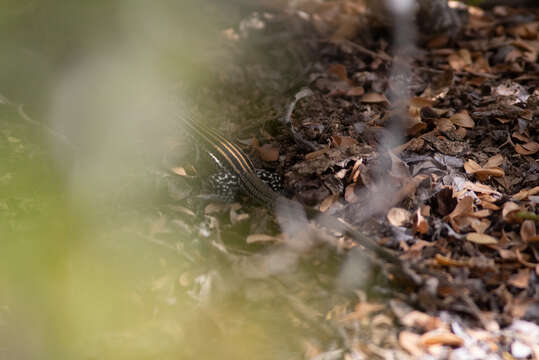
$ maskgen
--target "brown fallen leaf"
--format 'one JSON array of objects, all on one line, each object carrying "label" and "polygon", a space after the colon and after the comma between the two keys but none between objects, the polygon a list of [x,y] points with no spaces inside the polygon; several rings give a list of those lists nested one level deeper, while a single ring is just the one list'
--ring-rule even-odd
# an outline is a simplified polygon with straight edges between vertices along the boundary
[{"label": "brown fallen leaf", "polygon": [[530,141],[528,137],[523,134],[519,134],[521,133],[514,131],[511,136],[514,138],[526,143]]},{"label": "brown fallen leaf", "polygon": [[402,324],[408,327],[419,328],[428,331],[446,327],[448,326],[438,318],[419,311],[413,310],[401,318],[400,321]]},{"label": "brown fallen leaf", "polygon": [[252,234],[248,236],[247,235],[246,242],[247,244],[260,243],[273,242],[277,242],[281,240],[281,238],[274,236],[263,234]]},{"label": "brown fallen leaf", "polygon": [[171,169],[172,172],[180,176],[188,176],[186,170],[182,167],[175,167]]},{"label": "brown fallen leaf", "polygon": [[452,259],[448,257],[444,256],[440,254],[436,254],[435,259],[438,264],[444,266],[466,267],[470,265],[469,264],[468,261],[464,261]]},{"label": "brown fallen leaf", "polygon": [[339,147],[348,147],[353,145],[357,145],[359,144],[357,140],[353,138],[348,136],[343,136],[335,135],[331,137],[333,144],[334,144]]},{"label": "brown fallen leaf", "polygon": [[389,103],[388,99],[383,94],[370,92],[362,96],[360,101],[364,103]]},{"label": "brown fallen leaf", "polygon": [[410,222],[411,217],[411,213],[407,210],[402,208],[392,208],[388,211],[387,216],[387,218],[391,225],[398,227],[402,226]]},{"label": "brown fallen leaf", "polygon": [[490,227],[491,223],[488,219],[482,219],[481,221],[472,223],[471,226],[474,231],[478,233],[483,233]]},{"label": "brown fallen leaf", "polygon": [[460,227],[457,221],[458,218],[462,217],[471,216],[473,213],[473,198],[470,196],[466,196],[458,201],[456,206],[450,214],[444,217],[444,220],[449,220],[452,226],[455,231],[460,231]]},{"label": "brown fallen leaf", "polygon": [[386,305],[374,303],[362,302],[356,305],[354,311],[349,313],[345,315],[338,320],[341,322],[348,322],[357,320],[365,318],[369,316],[373,313],[378,312],[385,309]]},{"label": "brown fallen leaf", "polygon": [[331,64],[328,71],[331,75],[332,74],[336,75],[339,79],[343,81],[347,81],[348,80],[346,67],[344,65],[340,64]]},{"label": "brown fallen leaf", "polygon": [[493,168],[498,167],[503,164],[504,158],[502,154],[497,154],[497,155],[490,157],[487,161],[483,166],[483,168]]},{"label": "brown fallen leaf", "polygon": [[338,194],[332,194],[327,197],[320,203],[319,207],[319,211],[324,212],[326,211],[338,200],[339,196]]},{"label": "brown fallen leaf", "polygon": [[463,191],[464,190],[469,190],[474,192],[486,194],[490,194],[498,196],[501,198],[501,193],[500,193],[493,188],[487,185],[480,183],[473,183],[469,181],[466,181],[462,186]]},{"label": "brown fallen leaf", "polygon": [[416,358],[419,358],[425,355],[425,351],[420,341],[421,340],[421,336],[412,332],[408,331],[400,331],[398,340],[400,346],[409,353]]},{"label": "brown fallen leaf", "polygon": [[484,181],[488,179],[490,176],[497,177],[503,177],[505,174],[502,168],[483,168],[483,169],[477,170],[474,174],[480,181]]},{"label": "brown fallen leaf", "polygon": [[410,99],[409,106],[418,108],[419,109],[423,108],[424,107],[431,106],[434,104],[434,100],[422,97],[414,97]]},{"label": "brown fallen leaf", "polygon": [[310,160],[318,157],[321,156],[331,150],[329,146],[326,147],[321,149],[313,152],[309,153],[306,154],[305,157],[306,160]]},{"label": "brown fallen leaf", "polygon": [[516,152],[522,155],[532,155],[538,152],[539,150],[539,143],[535,142],[529,142],[521,145],[517,143],[514,147],[514,148]]},{"label": "brown fallen leaf", "polygon": [[521,223],[520,234],[521,238],[526,242],[535,242],[539,241],[535,222],[532,220],[524,220],[522,224]]},{"label": "brown fallen leaf", "polygon": [[456,129],[455,126],[451,120],[447,118],[446,118],[435,119],[434,124],[435,124],[438,131],[443,132],[447,132],[452,131]]},{"label": "brown fallen leaf", "polygon": [[531,269],[529,268],[524,268],[519,271],[508,279],[508,283],[511,285],[521,289],[526,289],[528,286],[530,278],[531,273]]},{"label": "brown fallen leaf", "polygon": [[535,195],[539,193],[539,186],[537,186],[531,189],[524,189],[522,190],[518,193],[512,196],[512,199],[515,200],[525,200],[530,196],[531,196]]},{"label": "brown fallen leaf", "polygon": [[485,245],[495,244],[499,241],[497,239],[491,236],[482,233],[478,233],[475,232],[466,234],[466,239],[471,242],[478,244]]},{"label": "brown fallen leaf", "polygon": [[273,161],[277,161],[279,157],[279,149],[271,146],[272,145],[266,144],[265,145],[257,147],[256,148],[259,154],[260,158],[264,161],[272,162]]},{"label": "brown fallen leaf", "polygon": [[227,209],[229,205],[227,204],[214,203],[210,203],[205,207],[204,212],[207,215],[222,212]]},{"label": "brown fallen leaf", "polygon": [[467,174],[472,174],[481,169],[483,168],[478,164],[478,163],[471,159],[468,159],[464,164],[464,168]]},{"label": "brown fallen leaf", "polygon": [[361,200],[360,199],[357,195],[356,196],[355,190],[358,185],[357,183],[351,183],[353,184],[349,184],[345,189],[345,192],[344,197],[347,202],[351,203],[355,203]]},{"label": "brown fallen leaf", "polygon": [[475,211],[471,216],[478,218],[483,218],[487,217],[491,215],[491,211],[487,209],[482,209],[484,210]]},{"label": "brown fallen leaf", "polygon": [[350,87],[347,91],[346,89],[345,95],[353,97],[357,96],[361,96],[365,94],[365,90],[363,87],[359,86],[352,86],[354,87]]},{"label": "brown fallen leaf", "polygon": [[454,124],[465,128],[474,128],[475,124],[473,120],[466,110],[461,110],[450,117],[450,121]]},{"label": "brown fallen leaf", "polygon": [[434,330],[421,335],[420,341],[424,346],[441,345],[455,346],[457,347],[463,345],[463,339],[456,335],[452,333],[445,331]]},{"label": "brown fallen leaf", "polygon": [[[429,230],[429,224],[425,217],[424,218],[423,211],[425,209],[420,209],[418,208],[415,215],[413,225],[414,231],[422,235],[427,233]],[[430,210],[426,212],[430,213]]]},{"label": "brown fallen leaf", "polygon": [[464,70],[465,67],[472,64],[472,60],[470,52],[466,49],[459,49],[459,50],[453,53],[448,56],[448,62],[452,69],[456,71],[459,71]]},{"label": "brown fallen leaf", "polygon": [[505,222],[510,223],[515,222],[515,220],[513,216],[515,212],[519,211],[521,207],[517,204],[513,202],[505,202],[502,208],[502,217],[504,221]]},{"label": "brown fallen leaf", "polygon": [[491,210],[496,211],[500,209],[500,207],[495,204],[491,203],[493,202],[484,201],[486,200],[481,200],[479,204],[479,205],[485,209],[487,209]]}]

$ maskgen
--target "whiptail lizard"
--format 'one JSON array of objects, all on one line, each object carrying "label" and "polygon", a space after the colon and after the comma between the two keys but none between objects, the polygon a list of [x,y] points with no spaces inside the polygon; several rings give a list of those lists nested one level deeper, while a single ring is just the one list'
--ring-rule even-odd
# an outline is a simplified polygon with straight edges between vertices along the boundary
[{"label": "whiptail lizard", "polygon": [[[180,120],[185,130],[199,148],[210,158],[217,169],[231,175],[235,179],[240,190],[256,202],[274,210],[277,203],[295,205],[299,204],[294,201],[286,198],[274,190],[258,176],[257,170],[247,155],[241,148],[212,129],[198,122],[187,116],[181,116]],[[332,230],[344,233],[351,237],[359,244],[372,251],[384,260],[399,266],[403,265],[400,259],[356,230],[351,225],[332,216],[321,212],[313,208],[303,207],[309,218]]]}]

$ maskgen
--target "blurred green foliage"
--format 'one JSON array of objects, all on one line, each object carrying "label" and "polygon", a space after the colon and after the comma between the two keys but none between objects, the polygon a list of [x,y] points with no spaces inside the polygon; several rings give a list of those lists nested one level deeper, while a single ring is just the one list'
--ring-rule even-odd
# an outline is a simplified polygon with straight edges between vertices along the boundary
[{"label": "blurred green foliage", "polygon": [[[150,151],[162,145],[160,118],[152,111],[161,101],[159,94],[173,91],[180,81],[193,87],[209,79],[205,70],[211,65],[219,35],[234,12],[219,2],[126,0],[116,1],[3,0],[0,4],[0,137],[0,332],[0,359],[144,359],[214,358],[227,359],[275,358],[294,350],[292,331],[282,317],[283,307],[275,300],[253,304],[233,296],[234,288],[226,290],[222,301],[205,305],[190,292],[200,279],[211,280],[211,267],[201,256],[184,256],[181,247],[185,243],[195,242],[187,232],[164,233],[178,248],[164,246],[147,230],[158,227],[160,219],[155,206],[157,200],[152,177],[146,169],[157,156]],[[57,135],[67,136],[67,145]],[[188,284],[181,284],[180,279],[189,278]]]}]

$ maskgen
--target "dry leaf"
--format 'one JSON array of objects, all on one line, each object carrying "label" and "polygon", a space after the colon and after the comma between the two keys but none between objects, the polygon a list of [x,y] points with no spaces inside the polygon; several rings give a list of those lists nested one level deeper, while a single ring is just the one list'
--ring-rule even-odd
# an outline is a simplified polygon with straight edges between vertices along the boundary
[{"label": "dry leaf", "polygon": [[180,176],[187,176],[187,173],[183,167],[175,167],[171,169],[172,172]]},{"label": "dry leaf", "polygon": [[346,89],[345,95],[350,96],[361,96],[365,94],[365,90],[363,87],[359,86],[354,86],[347,90]]},{"label": "dry leaf", "polygon": [[501,165],[502,165],[504,159],[502,154],[498,154],[494,156],[493,156],[487,160],[483,167],[486,168],[493,168],[498,167]]},{"label": "dry leaf", "polygon": [[468,262],[464,261],[461,261],[449,258],[444,256],[440,254],[436,254],[435,259],[438,264],[444,266],[468,267]]},{"label": "dry leaf", "polygon": [[306,160],[311,160],[318,157],[323,155],[329,151],[330,150],[329,146],[319,150],[309,153],[306,154],[305,157]]},{"label": "dry leaf", "polygon": [[357,140],[353,138],[348,136],[343,136],[335,135],[331,137],[332,141],[336,146],[343,147],[348,147],[353,145],[357,145],[359,144]]},{"label": "dry leaf", "polygon": [[349,184],[345,189],[345,192],[344,197],[347,202],[351,203],[355,203],[359,201],[361,199],[356,195],[355,190],[357,183],[351,183],[353,184]]},{"label": "dry leaf", "polygon": [[483,233],[490,227],[491,223],[488,219],[482,219],[481,221],[472,223],[471,226],[473,230],[478,233]]},{"label": "dry leaf", "polygon": [[445,325],[438,317],[434,317],[422,312],[414,310],[408,313],[399,320],[404,325],[408,327],[420,328],[427,331],[438,329]]},{"label": "dry leaf", "polygon": [[474,175],[480,180],[483,181],[487,179],[491,176],[496,177],[501,177],[505,175],[503,169],[499,168],[484,168],[477,171],[476,171]]},{"label": "dry leaf", "polygon": [[319,211],[324,212],[326,211],[338,200],[339,196],[338,194],[332,194],[327,197],[320,203],[319,207]]},{"label": "dry leaf", "polygon": [[246,242],[247,244],[260,243],[273,242],[277,242],[281,239],[278,237],[272,236],[264,234],[251,234],[246,238]]},{"label": "dry leaf", "polygon": [[268,144],[266,144],[260,147],[256,147],[260,157],[263,161],[269,161],[267,162],[277,161],[279,157],[279,149],[273,147]]},{"label": "dry leaf", "polygon": [[462,186],[463,191],[464,190],[468,190],[479,193],[495,195],[499,198],[501,198],[501,193],[495,190],[491,187],[487,185],[479,183],[471,183],[473,182],[466,181]]},{"label": "dry leaf", "polygon": [[473,213],[473,199],[471,196],[467,196],[459,200],[455,208],[448,216],[450,218],[455,218],[461,216],[465,216],[472,215]]},{"label": "dry leaf", "polygon": [[476,162],[474,160],[468,159],[464,164],[464,168],[467,174],[473,174],[477,171],[482,169],[480,165]]},{"label": "dry leaf", "polygon": [[522,155],[532,155],[539,151],[539,143],[535,142],[529,142],[522,145],[518,144],[517,143],[514,147],[516,152]]},{"label": "dry leaf", "polygon": [[413,333],[409,331],[401,331],[399,334],[399,343],[401,347],[412,355],[416,358],[422,357],[425,353],[421,345],[420,340],[421,339],[420,335]]},{"label": "dry leaf", "polygon": [[479,204],[479,205],[485,209],[487,209],[491,210],[496,211],[500,209],[500,207],[495,204],[492,203],[484,200],[481,200]]},{"label": "dry leaf", "polygon": [[435,124],[438,131],[443,132],[447,132],[451,131],[455,129],[455,125],[452,123],[450,119],[446,118],[435,119],[434,124]]},{"label": "dry leaf", "polygon": [[227,207],[227,204],[210,203],[205,207],[204,212],[206,215],[220,212],[224,211]]},{"label": "dry leaf", "polygon": [[520,210],[520,206],[517,204],[513,202],[507,202],[503,204],[502,213],[502,217],[505,222],[514,222],[513,216],[513,213]]},{"label": "dry leaf", "polygon": [[453,53],[449,55],[448,60],[449,65],[450,65],[453,70],[460,71],[464,69],[467,66],[472,64],[472,61],[470,52],[466,49],[459,49],[458,51]]},{"label": "dry leaf", "polygon": [[[413,222],[415,232],[416,232],[422,235],[427,233],[429,230],[429,224],[427,220],[425,218],[422,213],[422,209],[418,208],[414,219],[414,224]],[[430,207],[429,210],[428,212],[430,213]]]},{"label": "dry leaf", "polygon": [[444,220],[448,220],[455,231],[460,232],[464,228],[470,224],[470,219],[466,218],[473,214],[473,198],[470,196],[466,196],[458,201],[457,205],[450,214],[444,217]]},{"label": "dry leaf", "polygon": [[520,230],[520,235],[523,240],[527,242],[534,242],[538,241],[538,238],[536,226],[534,221],[529,219],[522,222]]},{"label": "dry leaf", "polygon": [[411,214],[409,211],[402,208],[392,208],[388,211],[387,216],[387,218],[391,225],[398,227],[402,226],[410,222]]},{"label": "dry leaf", "polygon": [[478,244],[484,245],[491,244],[495,244],[499,241],[497,239],[491,236],[485,234],[474,232],[475,233],[470,233],[466,234],[466,239],[471,242]]},{"label": "dry leaf", "polygon": [[531,272],[529,268],[524,268],[519,271],[508,279],[508,283],[511,285],[521,289],[526,289],[528,286],[530,278]]},{"label": "dry leaf", "polygon": [[357,320],[365,318],[369,316],[373,313],[378,312],[386,308],[386,306],[382,304],[362,302],[355,306],[355,311],[352,312],[345,315],[338,320],[341,322],[348,322]]},{"label": "dry leaf", "polygon": [[434,100],[422,97],[414,97],[410,99],[410,104],[408,104],[412,107],[415,107],[420,109],[424,107],[431,106],[434,104]]},{"label": "dry leaf", "polygon": [[364,103],[389,103],[389,102],[385,96],[385,95],[377,93],[371,93],[367,93],[366,94],[362,96],[360,101]]},{"label": "dry leaf", "polygon": [[450,332],[444,331],[433,330],[422,335],[420,341],[425,346],[439,345],[458,346],[462,346],[463,342],[462,338]]},{"label": "dry leaf", "polygon": [[530,141],[528,137],[515,131],[515,132],[512,133],[512,137],[517,139],[523,142],[528,142]]},{"label": "dry leaf", "polygon": [[524,189],[522,190],[518,193],[512,196],[512,199],[517,200],[525,200],[530,196],[531,196],[535,195],[539,193],[539,186],[537,186],[531,189]]},{"label": "dry leaf", "polygon": [[454,124],[465,128],[472,128],[476,125],[475,124],[473,120],[470,116],[466,110],[461,110],[450,117],[450,121]]},{"label": "dry leaf", "polygon": [[487,217],[491,215],[491,211],[487,209],[482,209],[484,210],[475,211],[472,215],[473,217],[478,218],[483,218]]},{"label": "dry leaf", "polygon": [[347,81],[348,80],[346,67],[344,65],[340,64],[331,64],[329,68],[329,73],[336,75],[339,79],[343,81]]}]

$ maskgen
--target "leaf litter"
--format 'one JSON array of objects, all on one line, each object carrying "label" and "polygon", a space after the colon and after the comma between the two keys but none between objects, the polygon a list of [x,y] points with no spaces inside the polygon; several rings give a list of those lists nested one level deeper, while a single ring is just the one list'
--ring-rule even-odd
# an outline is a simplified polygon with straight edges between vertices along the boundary
[{"label": "leaf litter", "polygon": [[[226,256],[237,273],[250,272],[250,276],[270,282],[275,275],[284,286],[273,288],[270,296],[289,300],[289,320],[305,333],[301,347],[308,358],[433,358],[437,359],[506,358],[539,358],[539,254],[537,228],[537,211],[539,174],[536,156],[539,109],[539,70],[537,66],[539,12],[502,6],[487,10],[461,4],[459,12],[461,28],[457,35],[434,34],[424,40],[422,50],[413,57],[408,89],[412,95],[403,112],[395,111],[400,100],[392,93],[388,69],[400,60],[392,56],[387,39],[374,26],[357,1],[344,0],[320,3],[308,0],[273,17],[271,25],[296,24],[291,33],[305,36],[299,47],[306,47],[318,55],[308,58],[308,83],[290,97],[276,96],[274,90],[287,82],[287,77],[270,75],[277,71],[287,72],[275,64],[253,59],[250,68],[214,68],[220,85],[211,91],[219,109],[237,123],[247,125],[238,138],[257,137],[265,143],[244,146],[265,167],[277,169],[284,177],[285,191],[301,202],[342,218],[397,253],[415,278],[413,286],[398,284],[399,278],[375,260],[364,256],[353,240],[334,232],[322,236],[319,229],[295,228],[275,236],[276,223],[260,221],[269,215],[253,216],[250,207],[235,205],[234,211],[215,207],[206,213],[220,233],[244,233],[244,244],[228,242],[215,248]],[[396,123],[401,125],[403,140],[389,149],[385,142]],[[265,132],[248,130],[254,117],[258,124],[272,124]],[[243,71],[249,81],[230,76]],[[301,244],[292,237],[304,231]],[[300,268],[316,269],[306,274]],[[236,38],[232,46],[243,46]],[[270,33],[257,33],[262,39]]]}]

